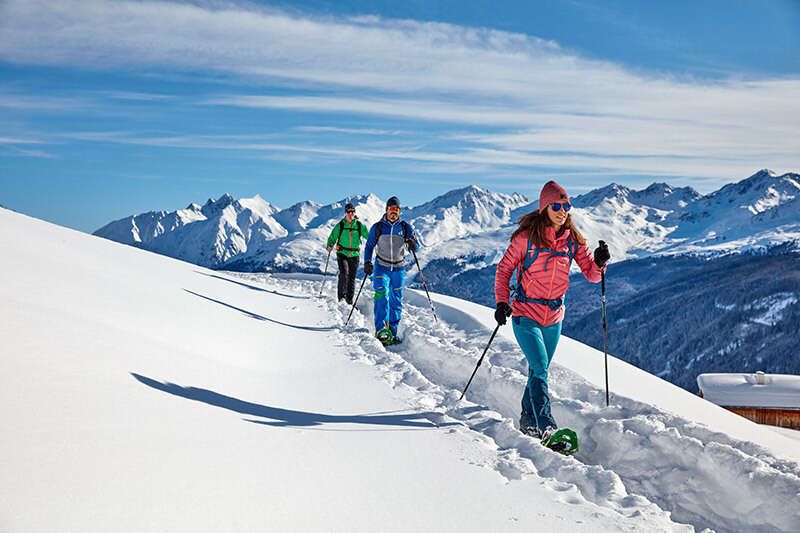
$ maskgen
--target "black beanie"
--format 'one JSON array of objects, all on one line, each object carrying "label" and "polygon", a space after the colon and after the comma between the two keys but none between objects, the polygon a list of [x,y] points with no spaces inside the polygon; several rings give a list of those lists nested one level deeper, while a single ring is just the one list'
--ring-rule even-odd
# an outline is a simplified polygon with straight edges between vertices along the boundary
[{"label": "black beanie", "polygon": [[393,196],[387,200],[386,207],[395,206],[399,208],[400,207],[400,203],[399,199],[395,196]]},{"label": "black beanie", "polygon": [[354,205],[351,203],[347,203],[345,206],[345,211],[349,210],[350,209],[355,209]]}]

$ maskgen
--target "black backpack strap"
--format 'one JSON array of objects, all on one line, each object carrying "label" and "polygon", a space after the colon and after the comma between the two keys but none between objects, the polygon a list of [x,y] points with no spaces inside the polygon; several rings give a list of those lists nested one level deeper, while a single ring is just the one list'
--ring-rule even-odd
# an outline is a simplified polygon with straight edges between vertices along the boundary
[{"label": "black backpack strap", "polygon": [[342,219],[339,224],[339,234],[336,240],[337,245],[338,244],[340,240],[344,230],[344,219]]},{"label": "black backpack strap", "polygon": [[401,225],[403,232],[403,237],[404,241],[409,239],[410,227],[405,220],[401,220]]},{"label": "black backpack strap", "polygon": [[[406,240],[409,238],[408,235],[411,231],[409,226],[406,221],[400,221],[403,234],[403,239]],[[383,220],[376,223],[375,234],[377,240],[381,236],[382,230],[382,224]]]}]

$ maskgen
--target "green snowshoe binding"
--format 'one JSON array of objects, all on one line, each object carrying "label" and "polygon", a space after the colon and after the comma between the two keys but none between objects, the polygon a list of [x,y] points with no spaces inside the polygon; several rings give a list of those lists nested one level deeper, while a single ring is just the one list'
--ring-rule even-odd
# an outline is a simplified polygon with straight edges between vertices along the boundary
[{"label": "green snowshoe binding", "polygon": [[565,428],[560,429],[546,428],[542,435],[541,441],[542,445],[563,455],[572,455],[578,452],[579,448],[577,435],[573,430]]},{"label": "green snowshoe binding", "polygon": [[389,346],[396,343],[397,340],[395,336],[392,332],[387,323],[384,327],[377,331],[375,335],[378,340],[385,346]]}]

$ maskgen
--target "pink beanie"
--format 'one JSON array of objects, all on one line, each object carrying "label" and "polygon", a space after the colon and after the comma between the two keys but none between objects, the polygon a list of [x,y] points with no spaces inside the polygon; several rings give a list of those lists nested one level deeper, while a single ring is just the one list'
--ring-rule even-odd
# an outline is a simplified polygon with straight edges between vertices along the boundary
[{"label": "pink beanie", "polygon": [[540,193],[539,202],[539,210],[541,211],[549,205],[555,203],[560,203],[569,202],[569,198],[565,189],[553,180],[551,180],[545,184]]}]

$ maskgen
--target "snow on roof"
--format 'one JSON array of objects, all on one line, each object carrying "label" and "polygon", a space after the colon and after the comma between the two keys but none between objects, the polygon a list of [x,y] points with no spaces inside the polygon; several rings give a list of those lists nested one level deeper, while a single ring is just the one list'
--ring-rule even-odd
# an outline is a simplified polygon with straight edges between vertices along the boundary
[{"label": "snow on roof", "polygon": [[800,409],[800,375],[766,374],[759,372],[754,374],[712,373],[701,374],[696,379],[704,398],[718,405],[732,407],[751,407]]}]

